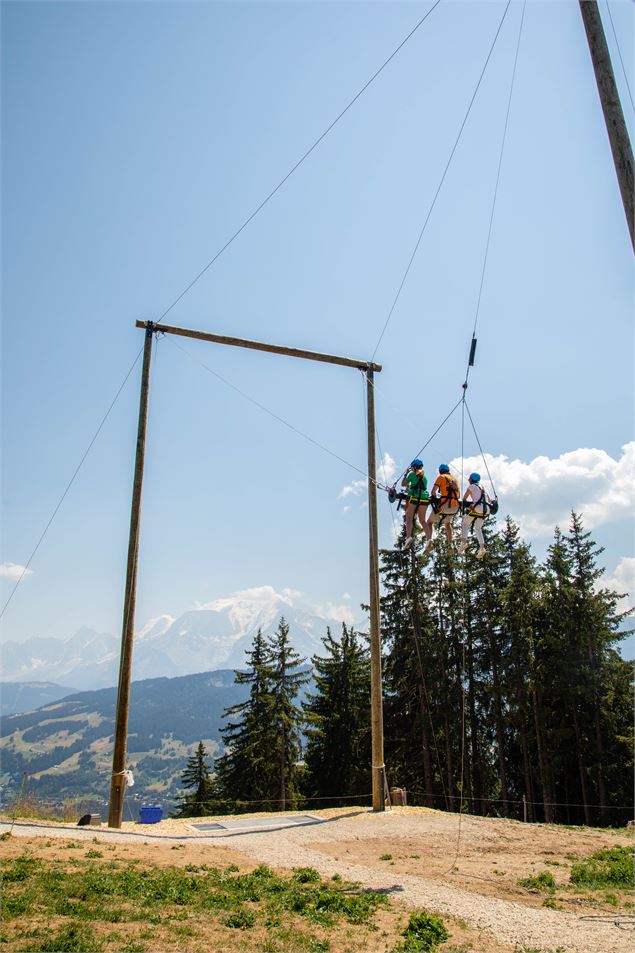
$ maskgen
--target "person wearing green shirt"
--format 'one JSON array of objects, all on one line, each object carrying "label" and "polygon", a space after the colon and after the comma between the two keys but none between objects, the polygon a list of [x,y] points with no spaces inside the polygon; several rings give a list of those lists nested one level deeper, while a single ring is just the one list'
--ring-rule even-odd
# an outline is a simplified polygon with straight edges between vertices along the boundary
[{"label": "person wearing green shirt", "polygon": [[426,522],[425,516],[429,502],[429,496],[423,462],[417,457],[411,464],[404,476],[401,485],[407,490],[407,499],[405,519],[406,523],[406,538],[404,544],[404,549],[408,549],[412,545],[413,539],[415,517],[417,517],[420,525],[429,543],[432,535],[432,526]]}]

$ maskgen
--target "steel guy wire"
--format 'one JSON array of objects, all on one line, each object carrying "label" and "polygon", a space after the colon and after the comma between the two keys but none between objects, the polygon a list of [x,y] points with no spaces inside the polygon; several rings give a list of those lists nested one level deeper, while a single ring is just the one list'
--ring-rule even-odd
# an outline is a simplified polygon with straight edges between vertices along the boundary
[{"label": "steel guy wire", "polygon": [[[185,354],[189,359],[198,364],[224,384],[277,421],[321,450],[357,472],[366,479],[370,479],[368,473],[344,458],[300,429],[231,382],[198,358],[194,357],[190,352],[175,341],[170,341],[173,345]],[[383,485],[375,480],[371,480],[380,489],[386,489]]]},{"label": "steel guy wire", "polygon": [[606,0],[606,5],[614,37],[623,71],[630,100],[634,113],[635,111],[635,107],[628,77],[628,73],[625,66],[620,46],[610,8],[609,0]]},{"label": "steel guy wire", "polygon": [[[491,238],[497,198],[498,193],[508,128],[519,54],[523,26],[526,9],[526,0],[524,0],[519,28],[508,99],[495,184],[482,269],[475,313],[472,335],[474,339],[478,320],[486,271]],[[468,359],[464,388],[466,390],[470,369],[470,364]]]},{"label": "steel guy wire", "polygon": [[466,401],[465,402],[465,407],[476,439],[489,480],[495,497],[497,496],[496,492],[486,458],[481,445],[474,423],[473,419]]},{"label": "steel guy wire", "polygon": [[376,354],[392,316],[411,268],[444,182],[468,119],[502,27],[512,0],[508,0],[483,67],[462,122],[439,183],[410,258],[385,322],[374,349],[371,360],[374,360]]},{"label": "steel guy wire", "polygon": [[331,131],[386,67],[417,31],[441,2],[441,0],[436,0],[433,5],[416,24],[382,64],[308,149],[233,234],[187,286],[174,300],[158,319],[156,323],[160,323],[209,269],[283,186],[287,181]]},{"label": "steel guy wire", "polygon": [[143,347],[141,347],[100,422],[69,481],[45,526],[39,538],[0,613],[0,618],[2,618],[18,587],[27,573],[30,565],[47,533],[55,517],[81,469],[90,451],[101,431],[134,369],[143,351]]}]

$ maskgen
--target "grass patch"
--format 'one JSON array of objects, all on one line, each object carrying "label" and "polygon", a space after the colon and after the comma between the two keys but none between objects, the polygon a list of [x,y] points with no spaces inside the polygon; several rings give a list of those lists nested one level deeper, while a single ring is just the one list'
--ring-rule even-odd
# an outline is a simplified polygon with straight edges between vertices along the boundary
[{"label": "grass patch", "polygon": [[534,889],[551,894],[555,893],[556,887],[556,883],[552,874],[548,871],[544,871],[534,876],[518,880],[518,885],[530,889]]},{"label": "grass patch", "polygon": [[223,920],[225,926],[235,929],[251,929],[256,924],[256,916],[251,910],[240,910],[235,913],[230,915]]},{"label": "grass patch", "polygon": [[[291,875],[280,875],[264,864],[247,873],[236,872],[235,865],[224,869],[190,864],[187,869],[104,862],[91,849],[71,867],[69,860],[43,861],[26,852],[5,864],[4,923],[11,923],[13,940],[17,940],[20,927],[35,917],[51,921],[50,931],[28,950],[47,952],[113,949],[106,939],[109,924],[124,923],[145,927],[150,923],[161,929],[164,948],[167,930],[174,937],[191,937],[193,930],[185,921],[194,918],[199,926],[204,923],[208,933],[228,928],[235,931],[254,930],[257,942],[267,938],[269,930],[282,951],[290,948],[283,935],[291,930],[294,949],[309,952],[329,949],[329,942],[322,931],[340,931],[350,925],[356,928],[356,948],[364,948],[364,936],[377,928],[372,920],[377,910],[391,905],[383,893],[363,890],[360,885],[339,880],[323,880],[317,871],[308,867],[295,869]],[[126,939],[135,945],[138,938],[132,931]]]},{"label": "grass patch", "polygon": [[616,887],[620,888],[632,888],[634,879],[634,865],[633,850],[629,847],[616,846],[608,849],[597,851],[587,859],[574,864],[571,869],[570,878],[571,883],[579,887],[590,888]]},{"label": "grass patch", "polygon": [[81,924],[72,923],[50,937],[42,945],[29,947],[36,953],[84,953],[89,950],[99,953],[103,948],[91,931]]}]

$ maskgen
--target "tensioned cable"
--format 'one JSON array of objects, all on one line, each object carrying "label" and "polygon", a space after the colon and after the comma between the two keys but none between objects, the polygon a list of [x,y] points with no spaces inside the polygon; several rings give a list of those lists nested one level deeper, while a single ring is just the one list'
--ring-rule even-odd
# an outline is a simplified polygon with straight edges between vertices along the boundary
[{"label": "tensioned cable", "polygon": [[[337,124],[423,24],[441,2],[437,0],[350,101],[273,189],[241,225],[214,256],[160,316],[155,324],[163,320],[167,315],[208,270],[264,207]],[[99,425],[87,449],[63,494],[13,589],[0,613],[0,619],[25,575],[31,562],[46,534],[50,525],[72,485],[86,457],[103,426],[142,352],[142,348],[133,363],[106,414]]]},{"label": "tensioned cable", "polygon": [[392,60],[417,31],[441,2],[441,0],[436,0],[433,5],[399,44],[382,64],[315,141],[249,216],[243,222],[240,226],[220,249],[161,315],[155,323],[161,322],[167,315],[209,269],[275,195],[293,174],[325,138]]},{"label": "tensioned cable", "polygon": [[[347,466],[353,469],[364,477],[369,479],[368,473],[330,449],[270,409],[237,386],[199,359],[193,356],[190,352],[175,341],[170,342],[186,355],[189,359],[198,364],[224,384],[279,422],[323,451]],[[371,480],[380,489],[387,489],[383,485],[375,480]]]},{"label": "tensioned cable", "polygon": [[[526,9],[526,0],[524,0],[521,17],[515,54],[506,112],[493,197],[490,215],[488,231],[482,269],[472,334],[472,338],[475,338],[477,324],[479,316],[491,238],[502,167],[515,81],[524,20]],[[464,388],[466,390],[471,365],[468,359]]]},{"label": "tensioned cable", "polygon": [[506,7],[498,27],[477,83],[445,167],[438,186],[404,274],[373,352],[371,360],[374,360],[376,354],[392,316],[417,253],[420,244],[436,203],[468,119],[486,70],[511,3],[512,0],[508,0]]},{"label": "tensioned cable", "polygon": [[495,497],[497,496],[491,475],[488,467],[486,458],[481,445],[467,402],[465,402],[465,407],[479,448],[485,468]]},{"label": "tensioned cable", "polygon": [[635,107],[628,77],[621,51],[621,50],[609,4],[609,0],[606,0],[606,4],[607,10],[611,24],[614,37],[623,71],[630,100],[634,113],[635,111]]},{"label": "tensioned cable", "polygon": [[[461,397],[457,402],[439,425],[417,453],[416,456],[420,456],[423,452],[452,416],[460,405],[462,403],[463,397]],[[395,482],[395,483],[404,476],[407,471],[407,467],[400,475]]]},{"label": "tensioned cable", "polygon": [[24,567],[0,613],[0,618],[2,618],[18,587],[27,573],[30,565],[47,533],[55,517],[72,486],[82,466],[108,418],[133,371],[143,351],[143,346],[137,354],[131,366],[126,374],[115,395],[99,424],[66,487],[54,509]]}]

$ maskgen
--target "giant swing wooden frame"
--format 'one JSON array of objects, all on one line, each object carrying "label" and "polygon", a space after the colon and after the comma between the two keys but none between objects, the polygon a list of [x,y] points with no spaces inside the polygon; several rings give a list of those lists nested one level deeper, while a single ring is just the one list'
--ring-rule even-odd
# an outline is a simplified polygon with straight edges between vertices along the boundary
[{"label": "giant swing wooden frame", "polygon": [[383,730],[377,511],[374,397],[373,377],[375,372],[381,372],[381,366],[371,362],[209,333],[150,322],[137,321],[136,326],[145,330],[140,400],[132,501],[117,699],[108,826],[121,828],[125,787],[125,770],[135,614],[141,502],[148,412],[150,367],[153,334],[161,332],[221,344],[247,348],[299,358],[351,367],[362,371],[366,374],[367,397],[368,475],[370,610],[372,775],[372,802],[374,811],[383,811],[385,782]]}]

